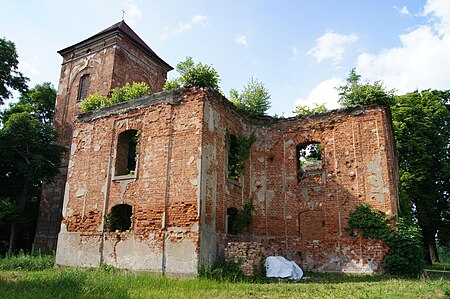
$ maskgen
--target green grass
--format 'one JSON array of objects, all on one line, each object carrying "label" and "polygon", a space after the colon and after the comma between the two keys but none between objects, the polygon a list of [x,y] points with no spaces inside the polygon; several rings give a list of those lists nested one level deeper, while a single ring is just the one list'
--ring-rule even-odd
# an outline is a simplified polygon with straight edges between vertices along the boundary
[{"label": "green grass", "polygon": [[19,254],[13,255],[8,255],[8,254],[4,257],[0,257],[0,270],[16,270],[35,271],[47,269],[52,268],[55,262],[55,256],[52,254],[41,254],[40,252],[32,255],[21,252]]},{"label": "green grass", "polygon": [[155,274],[121,271],[109,266],[86,270],[71,268],[53,268],[54,256],[40,254],[32,255],[20,254],[0,258],[0,298],[172,298],[335,298],[450,298],[450,264],[440,264],[428,267],[420,279],[404,279],[381,275],[362,275],[307,273],[308,278],[299,282],[283,282],[262,278],[248,279],[241,276],[237,265],[224,262],[220,263],[214,268],[204,268],[202,274],[205,278],[171,278]]},{"label": "green grass", "polygon": [[402,279],[379,275],[366,276],[360,275],[307,273],[308,279],[295,283],[274,282],[268,283],[236,283],[194,278],[170,278],[155,274],[126,272],[115,270],[107,267],[102,269],[86,270],[65,268],[61,269],[48,269],[40,271],[0,271],[0,298],[7,298],[448,298],[450,294],[450,281],[442,277],[426,277],[419,279]]}]

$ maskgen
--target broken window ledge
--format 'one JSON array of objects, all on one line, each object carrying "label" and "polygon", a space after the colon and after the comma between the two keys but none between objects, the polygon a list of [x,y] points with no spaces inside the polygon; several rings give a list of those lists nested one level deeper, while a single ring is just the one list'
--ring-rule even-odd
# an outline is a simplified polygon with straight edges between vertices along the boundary
[{"label": "broken window ledge", "polygon": [[240,179],[238,180],[233,179],[229,178],[228,179],[228,183],[232,184],[233,185],[241,187],[241,184]]},{"label": "broken window ledge", "polygon": [[137,176],[136,173],[134,174],[118,175],[113,176],[112,180],[115,181],[133,180],[136,180]]}]

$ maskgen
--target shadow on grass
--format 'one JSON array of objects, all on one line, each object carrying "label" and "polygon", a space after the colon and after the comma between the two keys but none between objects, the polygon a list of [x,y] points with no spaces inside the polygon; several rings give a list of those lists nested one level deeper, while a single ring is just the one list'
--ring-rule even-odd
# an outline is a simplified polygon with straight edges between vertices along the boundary
[{"label": "shadow on grass", "polygon": [[129,298],[127,289],[116,287],[113,285],[102,285],[102,282],[91,278],[86,271],[76,270],[53,270],[58,272],[56,275],[51,272],[37,272],[31,273],[24,279],[24,272],[15,274],[12,271],[10,276],[6,278],[4,277],[0,278],[0,282],[1,298],[104,298],[113,296],[115,298]]}]

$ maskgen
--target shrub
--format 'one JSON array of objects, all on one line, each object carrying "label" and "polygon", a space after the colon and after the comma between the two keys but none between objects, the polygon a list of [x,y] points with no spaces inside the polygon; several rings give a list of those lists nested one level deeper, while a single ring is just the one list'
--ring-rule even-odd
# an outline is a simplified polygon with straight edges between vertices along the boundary
[{"label": "shrub", "polygon": [[420,228],[416,225],[410,224],[406,224],[401,218],[395,225],[394,230],[388,240],[388,242],[390,249],[389,255],[385,258],[384,263],[385,271],[390,274],[395,275],[415,277],[419,276],[423,271],[424,263],[423,259],[422,236]]},{"label": "shrub", "polygon": [[192,57],[187,57],[185,60],[178,63],[176,68],[178,73],[180,74],[180,77],[167,81],[162,90],[170,90],[185,86],[189,86],[208,87],[219,92],[220,90],[219,84],[220,80],[219,75],[215,69],[212,66],[200,63],[195,64]]},{"label": "shrub", "polygon": [[237,106],[243,109],[250,114],[254,116],[262,116],[266,115],[267,110],[271,107],[270,100],[270,95],[264,84],[256,79],[251,78],[247,83],[240,95],[236,89],[230,90],[230,101]]},{"label": "shrub", "polygon": [[110,105],[109,99],[105,96],[103,96],[98,93],[95,93],[90,95],[81,102],[80,106],[80,110],[83,112],[87,112],[87,111],[99,109],[106,106]]},{"label": "shrub", "polygon": [[34,254],[26,254],[22,251],[15,255],[9,254],[4,257],[0,259],[0,270],[10,271],[11,270],[39,271],[41,270],[48,269],[53,267],[55,262],[55,256],[52,254],[44,254],[40,253]]},{"label": "shrub", "polygon": [[112,92],[111,97],[111,101],[113,104],[122,102],[138,98],[146,95],[150,92],[150,88],[147,84],[143,82],[139,83],[134,82],[130,85],[128,82],[125,86],[113,89]]},{"label": "shrub", "polygon": [[134,82],[131,84],[128,83],[124,86],[113,89],[110,98],[103,96],[98,93],[92,94],[82,101],[80,107],[81,111],[85,112],[98,109],[114,104],[135,99],[146,95],[150,92],[150,88],[147,84],[143,82],[139,83]]},{"label": "shrub", "polygon": [[383,212],[371,209],[368,204],[355,207],[355,211],[350,213],[347,230],[351,236],[354,229],[360,229],[363,236],[383,241],[390,249],[389,253],[384,260],[384,266],[386,273],[399,276],[405,276],[412,277],[417,276],[422,273],[424,265],[422,243],[422,235],[419,227],[414,224],[407,224],[401,217],[395,224],[393,229],[389,221],[392,217],[387,217]]},{"label": "shrub", "polygon": [[299,116],[307,116],[324,113],[328,112],[328,110],[324,104],[320,104],[315,103],[315,106],[299,105],[294,106],[297,108],[293,111],[293,113],[294,115]]}]

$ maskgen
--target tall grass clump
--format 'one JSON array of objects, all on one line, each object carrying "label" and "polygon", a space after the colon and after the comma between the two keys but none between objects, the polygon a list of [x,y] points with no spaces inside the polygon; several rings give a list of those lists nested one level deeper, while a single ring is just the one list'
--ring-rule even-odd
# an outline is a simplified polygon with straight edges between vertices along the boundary
[{"label": "tall grass clump", "polygon": [[232,261],[227,261],[223,258],[218,258],[213,264],[201,265],[199,266],[198,273],[199,278],[209,279],[219,281],[223,281],[238,282],[245,281],[247,278],[241,269],[239,264]]},{"label": "tall grass clump", "polygon": [[0,257],[0,270],[5,271],[15,270],[30,271],[38,271],[52,268],[55,262],[55,258],[54,254],[42,254],[44,253],[27,254],[22,251],[17,254],[8,254],[4,257]]},{"label": "tall grass clump", "polygon": [[223,257],[218,259],[212,264],[200,265],[198,269],[198,278],[212,280],[220,282],[230,282],[265,283],[271,280],[266,277],[266,268],[262,265],[254,270],[254,276],[246,276],[243,272],[240,267],[240,263],[232,261],[226,261]]}]

